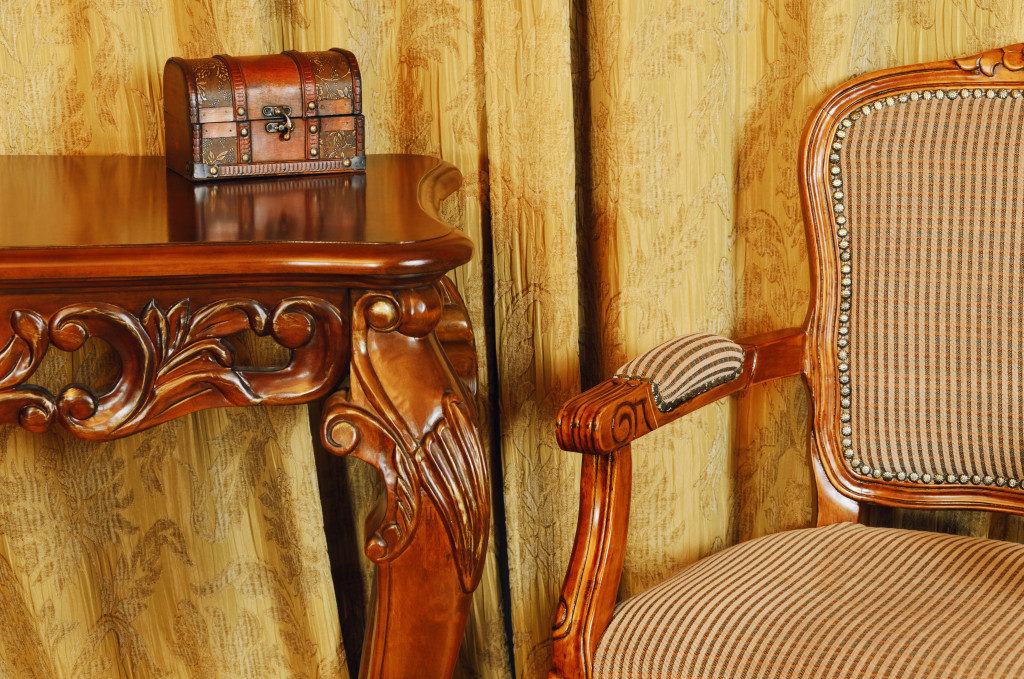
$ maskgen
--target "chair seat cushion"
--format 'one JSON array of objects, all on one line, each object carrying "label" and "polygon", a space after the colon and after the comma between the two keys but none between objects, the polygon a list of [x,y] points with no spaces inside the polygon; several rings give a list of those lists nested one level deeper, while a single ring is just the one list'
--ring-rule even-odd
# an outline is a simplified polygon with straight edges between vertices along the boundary
[{"label": "chair seat cushion", "polygon": [[645,381],[651,384],[655,403],[661,412],[668,412],[698,395],[739,376],[744,360],[744,350],[740,345],[724,337],[710,333],[696,333],[674,339],[657,346],[620,367],[613,376],[620,378]]},{"label": "chair seat cushion", "polygon": [[895,678],[935,678],[1006,679],[1024,677],[1024,544],[846,523],[780,533],[737,545],[692,565],[661,584],[620,604],[595,653],[595,679]]}]

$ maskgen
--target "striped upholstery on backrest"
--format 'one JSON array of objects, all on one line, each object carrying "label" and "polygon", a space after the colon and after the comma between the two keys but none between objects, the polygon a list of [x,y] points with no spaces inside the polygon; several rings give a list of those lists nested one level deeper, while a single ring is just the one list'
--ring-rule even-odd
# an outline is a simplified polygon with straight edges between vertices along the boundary
[{"label": "striped upholstery on backrest", "polygon": [[859,474],[885,480],[1018,487],[1024,475],[1024,325],[1020,322],[1024,299],[1024,182],[1021,174],[1024,98],[1019,91],[978,89],[908,92],[871,103],[841,122],[830,152],[830,177],[842,296],[837,353],[841,385],[840,438],[847,463]]},{"label": "striped upholstery on backrest", "polygon": [[593,679],[978,679],[1024,678],[1024,544],[845,523],[780,533],[737,545],[696,563],[666,581],[620,604],[596,651]]},{"label": "striped upholstery on backrest", "polygon": [[741,346],[726,338],[710,333],[698,333],[670,340],[623,365],[615,372],[615,377],[651,382],[656,405],[663,412],[667,412],[707,390],[736,378],[740,373],[744,358],[744,352]]}]

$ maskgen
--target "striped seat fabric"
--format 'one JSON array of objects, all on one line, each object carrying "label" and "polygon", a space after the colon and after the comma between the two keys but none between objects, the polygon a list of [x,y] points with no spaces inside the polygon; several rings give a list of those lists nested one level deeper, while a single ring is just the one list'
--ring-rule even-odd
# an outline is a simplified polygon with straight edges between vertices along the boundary
[{"label": "striped seat fabric", "polygon": [[694,564],[663,583],[620,604],[595,653],[595,679],[864,679],[1007,679],[1024,677],[1024,544],[844,523],[780,533],[737,545]]},{"label": "striped seat fabric", "polygon": [[681,404],[714,387],[736,378],[740,373],[744,359],[744,351],[741,346],[724,337],[709,333],[697,333],[674,339],[656,347],[620,367],[614,377],[651,382],[655,402],[661,412],[669,412]]}]

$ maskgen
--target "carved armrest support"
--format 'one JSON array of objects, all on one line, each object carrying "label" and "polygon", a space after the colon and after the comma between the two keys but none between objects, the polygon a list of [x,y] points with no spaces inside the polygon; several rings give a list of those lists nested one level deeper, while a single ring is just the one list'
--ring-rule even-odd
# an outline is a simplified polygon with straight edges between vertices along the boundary
[{"label": "carved armrest support", "polygon": [[[789,329],[760,335],[734,342],[708,335],[687,336],[661,346],[625,365],[611,378],[566,402],[559,414],[556,430],[557,442],[565,450],[593,454],[607,454],[658,428],[725,396],[741,391],[750,385],[804,372],[804,329]],[[651,370],[652,355],[660,351],[662,356],[671,345],[693,346],[699,341],[705,345],[720,339],[715,351],[721,350],[718,359],[704,361],[704,367],[693,372],[689,381],[680,388],[667,388]]]}]

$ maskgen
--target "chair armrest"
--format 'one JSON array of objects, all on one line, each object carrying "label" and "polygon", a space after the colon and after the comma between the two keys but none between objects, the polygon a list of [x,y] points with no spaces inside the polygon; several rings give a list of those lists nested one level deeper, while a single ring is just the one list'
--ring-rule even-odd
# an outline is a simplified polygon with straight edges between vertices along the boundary
[{"label": "chair armrest", "polygon": [[681,337],[661,345],[622,366],[613,377],[566,402],[559,413],[556,435],[560,447],[566,450],[592,454],[608,454],[642,436],[724,396],[741,391],[750,385],[804,372],[805,330],[789,329],[760,335],[737,341],[705,333]]}]

